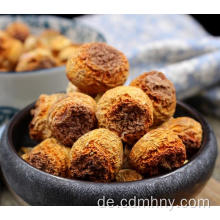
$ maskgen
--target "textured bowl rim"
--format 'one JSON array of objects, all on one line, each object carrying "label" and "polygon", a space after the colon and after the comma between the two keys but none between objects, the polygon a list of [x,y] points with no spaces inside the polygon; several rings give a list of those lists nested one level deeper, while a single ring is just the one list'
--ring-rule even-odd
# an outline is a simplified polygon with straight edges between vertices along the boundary
[{"label": "textured bowl rim", "polygon": [[6,77],[13,77],[17,76],[20,77],[30,75],[39,75],[47,73],[51,73],[57,71],[65,71],[65,64],[64,66],[60,66],[56,67],[48,68],[37,70],[30,71],[18,72],[0,72],[0,78],[1,76]]},{"label": "textured bowl rim", "polygon": [[153,177],[147,178],[141,180],[126,182],[110,182],[106,183],[102,182],[95,182],[82,180],[66,178],[53,175],[40,170],[34,167],[29,164],[19,156],[17,151],[15,149],[12,139],[13,128],[17,121],[23,114],[32,109],[35,103],[35,102],[27,106],[20,111],[14,115],[6,129],[6,134],[8,146],[9,146],[10,150],[18,160],[26,166],[38,173],[54,179],[55,180],[63,181],[71,183],[76,183],[89,184],[93,184],[97,186],[103,186],[103,185],[107,186],[118,185],[116,186],[123,185],[133,185],[134,183],[141,182],[150,183],[155,180],[166,177],[171,176],[190,166],[193,161],[195,161],[198,156],[202,154],[202,152],[207,148],[206,143],[208,138],[207,129],[208,129],[206,120],[202,117],[202,115],[195,110],[195,109],[180,101],[176,103],[181,107],[192,113],[196,120],[197,120],[201,123],[203,131],[203,138],[200,149],[199,150],[191,159],[188,163],[184,164],[183,166],[165,174],[159,175]]},{"label": "textured bowl rim", "polygon": [[[33,74],[38,74],[44,72],[51,72],[62,70],[62,71],[65,70],[65,65],[56,67],[48,68],[37,70],[30,71],[16,72],[0,72],[0,77],[3,76],[14,76],[14,75],[18,76],[22,76],[28,74],[28,75]],[[70,23],[74,24],[74,22],[78,22],[78,20],[72,19],[70,19],[62,17],[55,15],[18,15],[21,17],[26,17],[30,16],[35,17],[45,16],[43,17],[53,18],[61,20],[70,22]],[[99,35],[100,39],[102,39],[102,42],[107,42],[106,39],[103,34],[94,28],[81,22],[80,25],[81,26],[94,31]],[[16,17],[16,15],[0,15],[0,20],[2,16],[3,17],[10,16],[12,17]]]}]

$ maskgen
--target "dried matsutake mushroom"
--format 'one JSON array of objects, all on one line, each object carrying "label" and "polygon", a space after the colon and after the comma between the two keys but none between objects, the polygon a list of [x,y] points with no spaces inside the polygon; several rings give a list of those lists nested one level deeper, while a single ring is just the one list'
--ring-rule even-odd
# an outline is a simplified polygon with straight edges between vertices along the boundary
[{"label": "dried matsutake mushroom", "polygon": [[51,42],[57,37],[61,35],[61,33],[55,30],[51,29],[47,29],[43,31],[38,38],[39,42],[43,45],[44,45],[44,47],[50,48],[51,46]]},{"label": "dried matsutake mushroom", "polygon": [[42,69],[51,68],[56,66],[56,61],[49,50],[48,49],[38,48],[33,50],[32,50],[23,54],[19,59],[18,63],[16,67],[16,71],[19,72],[30,71]]},{"label": "dried matsutake mushroom", "polygon": [[23,42],[24,42],[27,37],[29,36],[30,32],[29,27],[25,24],[21,22],[15,22],[10,24],[9,24],[6,29],[6,32],[12,37]]},{"label": "dried matsutake mushroom", "polygon": [[70,152],[70,156],[69,175],[71,178],[75,178],[89,180],[99,182],[109,182],[114,180],[116,175],[120,169],[122,164],[123,148],[122,143],[119,137],[114,133],[106,129],[96,129],[85,134],[76,141],[73,146]]},{"label": "dried matsutake mushroom", "polygon": [[50,45],[50,49],[55,52],[59,52],[68,47],[71,46],[72,43],[71,40],[66,37],[62,35],[59,35],[55,37],[51,40]]},{"label": "dried matsutake mushroom", "polygon": [[183,142],[185,144],[187,153],[189,156],[196,152],[200,148],[202,140],[202,128],[200,123],[193,119],[189,117],[179,117],[175,118],[172,118],[163,124],[162,124],[161,128],[162,127],[172,130],[175,134],[179,136]]},{"label": "dried matsutake mushroom", "polygon": [[97,120],[95,114],[96,108],[96,104],[95,100],[91,97],[85,94],[77,92],[71,92],[64,98],[56,103],[51,109],[48,115],[48,122],[49,128],[52,132],[52,135],[63,144],[67,146],[71,147],[76,140],[81,136],[86,133],[95,128],[97,124]]},{"label": "dried matsutake mushroom", "polygon": [[60,63],[66,64],[66,63],[71,56],[74,55],[80,46],[80,44],[71,44],[70,46],[66,47],[65,47],[61,50],[60,51],[58,55],[58,59],[62,62]]},{"label": "dried matsutake mushroom", "polygon": [[150,131],[139,140],[133,147],[129,155],[130,161],[131,166],[136,170],[142,174],[150,176],[160,174],[160,170],[170,170],[181,167],[184,163],[186,159],[186,151],[185,146],[182,141],[175,133],[171,131],[166,129],[159,128]]},{"label": "dried matsutake mushroom", "polygon": [[84,44],[78,48],[76,53],[71,57],[69,59],[67,63],[66,70],[68,79],[75,85],[83,92],[91,95],[95,95],[106,91],[117,86],[123,85],[127,78],[129,69],[129,65],[127,59],[123,53],[108,45],[104,43],[90,43]]},{"label": "dried matsutake mushroom", "polygon": [[0,31],[0,71],[4,71],[5,72],[9,71],[13,71],[14,67],[15,67],[17,62],[23,51],[23,46],[21,42],[20,41],[10,37],[8,34],[2,31]]},{"label": "dried matsutake mushroom", "polygon": [[54,175],[63,177],[67,177],[68,165],[68,159],[69,161],[68,153],[69,153],[67,149],[63,146],[58,143],[55,138],[48,138],[36,146],[29,152],[25,154],[22,155],[22,158],[28,163],[34,167],[38,169]]},{"label": "dried matsutake mushroom", "polygon": [[176,93],[175,88],[172,82],[166,78],[166,76],[161,72],[156,71],[152,71],[150,72],[146,72],[139,76],[130,83],[131,86],[134,86],[140,88],[148,95],[152,102],[154,110],[154,126],[158,125],[172,117],[175,111],[176,105]]},{"label": "dried matsutake mushroom", "polygon": [[126,143],[131,144],[135,142],[146,133],[149,129],[153,122],[153,110],[152,103],[148,96],[140,89],[135,87],[129,86],[120,86],[113,89],[107,91],[99,100],[97,106],[97,110],[96,114],[98,121],[100,127],[108,128],[110,130],[116,132],[121,139]]},{"label": "dried matsutake mushroom", "polygon": [[50,109],[54,103],[55,103],[60,99],[62,99],[65,95],[66,94],[59,93],[57,94],[48,95],[44,94],[40,95],[35,105],[34,109],[31,110],[31,115],[33,116],[32,120],[29,125],[29,134],[32,139],[39,141],[43,140],[52,136],[51,130],[49,129],[47,121],[48,116]]},{"label": "dried matsutake mushroom", "polygon": [[24,44],[24,50],[25,52],[33,50],[37,48],[45,48],[45,46],[41,43],[37,37],[38,36],[30,35],[25,39]]}]

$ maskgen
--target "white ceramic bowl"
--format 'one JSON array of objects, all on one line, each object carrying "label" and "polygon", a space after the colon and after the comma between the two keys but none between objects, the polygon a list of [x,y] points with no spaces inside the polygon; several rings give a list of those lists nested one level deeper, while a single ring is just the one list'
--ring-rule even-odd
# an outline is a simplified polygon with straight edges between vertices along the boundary
[{"label": "white ceramic bowl", "polygon": [[[0,125],[8,119],[12,117],[16,110],[21,108],[25,106],[37,98],[40,94],[44,93],[48,93],[48,94],[57,92],[64,91],[66,87],[68,82],[65,73],[65,66],[61,67],[57,67],[48,69],[43,69],[38,71],[24,72],[17,73],[13,72],[6,73],[0,72]],[[17,16],[4,15],[0,17],[0,29],[4,29],[6,26],[14,21],[21,21],[29,25],[32,33],[36,34],[40,33],[45,29],[51,28],[59,31],[63,34],[69,38],[74,42],[81,43],[98,41],[102,42],[105,41],[104,37],[99,33],[95,30],[87,26],[83,25],[77,20],[72,20],[54,16],[31,15]]]}]

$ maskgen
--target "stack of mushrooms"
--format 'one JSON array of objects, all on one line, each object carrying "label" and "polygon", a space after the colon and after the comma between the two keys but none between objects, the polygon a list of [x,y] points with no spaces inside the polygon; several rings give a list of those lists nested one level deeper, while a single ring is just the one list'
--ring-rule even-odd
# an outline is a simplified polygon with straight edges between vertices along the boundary
[{"label": "stack of mushrooms", "polygon": [[21,22],[15,21],[17,22],[10,23],[4,30],[0,30],[0,72],[22,72],[38,70],[42,69],[46,69],[65,65],[67,61],[68,57],[75,53],[75,49],[76,49],[81,45],[71,41],[69,38],[68,38],[57,31],[52,29],[45,29],[38,35],[31,33],[30,27],[26,24]]},{"label": "stack of mushrooms", "polygon": [[134,181],[165,173],[183,166],[193,154],[197,152],[200,147],[202,139],[202,129],[200,124],[192,118],[186,117],[174,118],[176,103],[176,94],[174,84],[167,79],[163,73],[156,71],[152,71],[144,73],[132,81],[129,86],[123,86],[128,76],[129,70],[129,64],[125,55],[116,49],[104,43],[87,43],[79,47],[73,56],[69,58],[66,68],[66,74],[70,82],[65,93],[54,94],[50,95],[42,94],[31,111],[32,119],[29,126],[30,138],[39,142],[38,146],[24,151],[22,158],[31,165],[50,174],[67,178],[85,180],[97,182],[121,182]]}]

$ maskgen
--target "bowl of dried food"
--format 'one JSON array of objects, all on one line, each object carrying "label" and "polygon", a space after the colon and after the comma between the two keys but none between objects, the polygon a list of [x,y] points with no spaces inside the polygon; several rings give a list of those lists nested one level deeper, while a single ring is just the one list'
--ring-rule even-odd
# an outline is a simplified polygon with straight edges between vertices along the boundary
[{"label": "bowl of dried food", "polygon": [[88,42],[100,41],[101,42],[105,41],[104,36],[94,29],[82,24],[77,20],[73,20],[55,16],[35,15],[2,15],[0,18],[0,40],[1,44],[0,59],[0,118],[6,118],[11,116],[15,111],[24,107],[34,100],[42,93],[51,93],[64,90],[68,82],[65,76],[65,65],[69,56],[75,53],[80,44]]},{"label": "bowl of dried food", "polygon": [[16,194],[29,204],[34,205],[108,205],[110,200],[112,205],[147,205],[151,199],[155,201],[162,199],[172,201],[177,204],[183,199],[193,198],[202,190],[212,173],[217,155],[216,138],[210,126],[196,110],[177,100],[174,84],[166,78],[165,74],[157,71],[151,71],[142,74],[131,82],[129,86],[124,85],[129,72],[129,63],[124,54],[116,49],[104,43],[89,43],[81,46],[76,55],[70,57],[67,64],[66,73],[70,83],[65,93],[43,94],[34,102],[16,114],[5,129],[1,143],[0,152],[0,158],[3,174],[7,183]]}]

